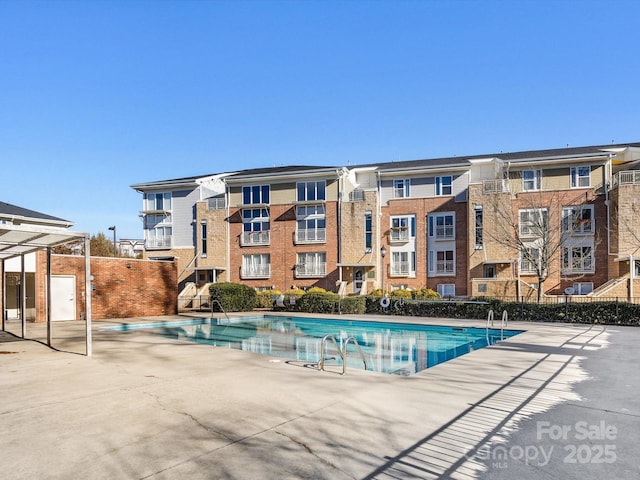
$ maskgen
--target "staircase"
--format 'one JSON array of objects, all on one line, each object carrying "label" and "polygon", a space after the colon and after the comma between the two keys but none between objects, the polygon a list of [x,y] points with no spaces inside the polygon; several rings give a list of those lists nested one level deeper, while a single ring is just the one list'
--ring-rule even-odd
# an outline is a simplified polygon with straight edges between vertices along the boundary
[{"label": "staircase", "polygon": [[[585,296],[590,297],[594,297],[596,298],[609,296],[610,297],[623,297],[628,298],[629,294],[628,285],[628,281],[630,278],[630,274],[626,273],[620,277],[612,279],[595,289]],[[623,283],[627,284],[624,295],[615,294],[613,291]]]}]

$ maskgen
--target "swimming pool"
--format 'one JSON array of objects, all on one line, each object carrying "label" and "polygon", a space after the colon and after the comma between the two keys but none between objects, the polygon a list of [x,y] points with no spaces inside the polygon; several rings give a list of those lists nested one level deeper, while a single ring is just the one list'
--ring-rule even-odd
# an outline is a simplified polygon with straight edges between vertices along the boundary
[{"label": "swimming pool", "polygon": [[[409,375],[516,335],[523,331],[493,329],[376,322],[265,315],[261,316],[224,319],[199,319],[150,324],[134,324],[105,327],[106,329],[123,331],[144,329],[150,333],[176,339],[286,358],[302,362],[313,363],[319,362],[322,346],[326,366],[343,364],[339,353],[345,348],[346,339],[354,337],[362,352],[364,361],[354,341],[348,341],[346,363],[348,368],[364,368],[365,362],[367,370],[403,375]],[[330,334],[336,341],[325,341],[323,345],[322,338]]]}]

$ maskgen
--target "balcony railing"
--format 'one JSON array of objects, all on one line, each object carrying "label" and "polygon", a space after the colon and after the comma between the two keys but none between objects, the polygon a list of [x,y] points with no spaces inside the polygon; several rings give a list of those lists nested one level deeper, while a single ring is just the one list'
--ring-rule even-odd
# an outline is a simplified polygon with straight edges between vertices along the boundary
[{"label": "balcony railing", "polygon": [[364,190],[356,189],[349,193],[349,201],[352,202],[357,202],[364,201],[365,199],[365,194]]},{"label": "balcony railing", "polygon": [[224,197],[215,197],[207,199],[207,209],[210,210],[224,210],[226,207],[226,201]]},{"label": "balcony railing", "polygon": [[454,239],[454,226],[452,225],[448,225],[446,226],[437,226],[436,229],[436,239],[440,240],[449,239]]},{"label": "balcony railing", "polygon": [[611,183],[611,188],[614,188],[620,185],[640,185],[640,170],[634,170],[632,171],[620,171],[613,175]]},{"label": "balcony railing", "polygon": [[243,267],[241,270],[241,276],[243,279],[264,278],[270,278],[270,265],[258,265],[260,266]]},{"label": "balcony railing", "polygon": [[444,261],[437,261],[436,266],[436,270],[438,274],[445,274],[449,273],[453,274],[454,272],[454,261],[450,260],[446,260]]},{"label": "balcony railing", "polygon": [[393,262],[391,266],[390,272],[391,276],[408,276],[410,271],[409,262]]},{"label": "balcony railing", "polygon": [[162,249],[171,248],[171,237],[165,237],[161,239],[147,239],[145,242],[145,249]]},{"label": "balcony railing", "polygon": [[243,232],[241,238],[241,245],[244,246],[269,245],[270,241],[270,231],[260,231],[256,232]]},{"label": "balcony railing", "polygon": [[499,179],[497,180],[487,180],[483,181],[483,193],[486,194],[509,193],[510,191],[509,181],[506,179]]},{"label": "balcony railing", "polygon": [[296,277],[300,278],[303,277],[311,277],[326,276],[326,265],[325,261],[320,263],[304,264],[300,264],[296,265]]},{"label": "balcony railing", "polygon": [[302,229],[295,232],[295,243],[298,244],[321,243],[326,243],[326,229]]},{"label": "balcony railing", "polygon": [[390,242],[399,243],[405,243],[409,241],[409,232],[407,228],[392,228],[390,235]]}]

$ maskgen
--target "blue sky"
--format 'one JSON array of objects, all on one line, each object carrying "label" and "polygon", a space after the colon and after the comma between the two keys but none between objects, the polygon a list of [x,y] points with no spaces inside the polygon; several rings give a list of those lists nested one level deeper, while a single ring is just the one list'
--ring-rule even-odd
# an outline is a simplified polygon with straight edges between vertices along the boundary
[{"label": "blue sky", "polygon": [[0,0],[0,162],[3,179],[0,200],[74,221],[76,230],[111,235],[106,228],[116,224],[119,238],[142,238],[141,197],[128,186],[135,183],[248,168],[293,164],[340,165],[610,143],[640,141],[640,42],[638,34],[640,2],[634,1],[201,1],[20,1]]}]

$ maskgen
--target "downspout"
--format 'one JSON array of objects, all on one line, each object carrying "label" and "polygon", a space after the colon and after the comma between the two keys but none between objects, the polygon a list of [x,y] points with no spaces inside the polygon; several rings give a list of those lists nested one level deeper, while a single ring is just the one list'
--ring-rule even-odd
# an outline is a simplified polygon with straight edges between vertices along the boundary
[{"label": "downspout", "polygon": [[381,285],[384,273],[384,260],[380,256],[380,252],[383,240],[381,234],[382,207],[381,190],[381,184],[380,171],[378,170],[376,171],[377,181],[377,215],[378,219],[376,223],[377,246],[376,259],[378,259],[380,264],[380,268],[376,269],[378,270],[377,278],[378,276],[378,285],[381,289]]},{"label": "downspout", "polygon": [[[230,228],[230,223],[227,219],[226,224],[226,281],[229,282],[231,281],[231,271],[230,273],[231,266],[230,257],[231,253]],[[225,186],[225,196],[226,214],[226,218],[229,219],[230,217],[230,190],[225,178],[221,178]],[[216,271],[216,283],[218,282],[217,275]]]},{"label": "downspout", "polygon": [[[342,219],[341,212],[343,189],[343,179],[344,177],[340,169],[336,169],[336,174],[338,178],[338,193],[337,216],[337,263],[342,264],[341,239],[341,223]],[[338,267],[339,279],[339,284],[341,287],[343,281],[342,272],[342,266]]]},{"label": "downspout", "polygon": [[611,250],[611,216],[610,201],[609,190],[611,185],[612,177],[612,160],[613,154],[610,153],[608,156],[608,160],[605,165],[605,171],[606,173],[608,168],[608,177],[605,183],[605,204],[607,208],[607,245],[608,257],[612,255]]}]

